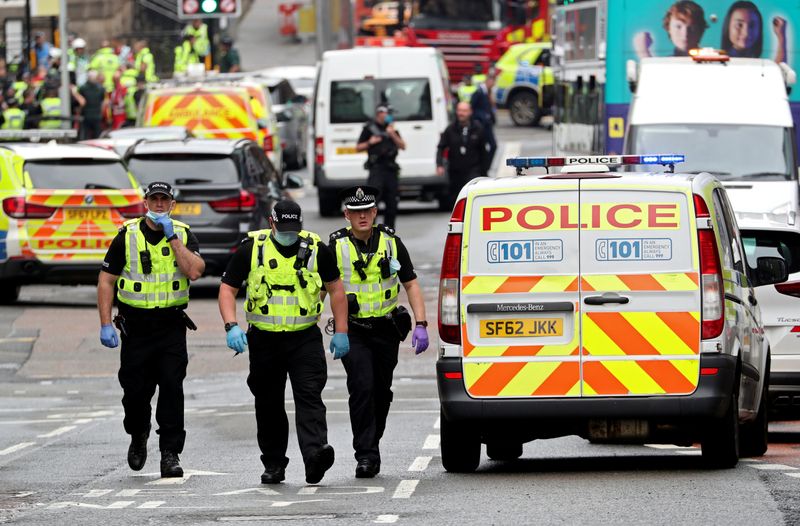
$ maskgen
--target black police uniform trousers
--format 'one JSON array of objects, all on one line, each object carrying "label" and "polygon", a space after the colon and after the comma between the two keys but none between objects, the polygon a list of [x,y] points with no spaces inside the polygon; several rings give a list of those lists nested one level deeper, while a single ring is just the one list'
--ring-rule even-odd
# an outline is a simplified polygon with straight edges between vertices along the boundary
[{"label": "black police uniform trousers", "polygon": [[[347,384],[349,395],[349,408],[353,439],[354,457],[358,460],[366,459],[380,463],[379,442],[384,433],[388,414],[393,397],[391,389],[394,370],[398,362],[399,338],[392,322],[384,318],[369,318],[350,323],[348,331],[350,350],[342,359],[347,375]],[[371,329],[359,328],[356,323],[365,321],[371,325]]]},{"label": "black police uniform trousers", "polygon": [[451,206],[454,204],[460,192],[464,185],[473,179],[482,176],[482,168],[479,166],[463,169],[454,169],[451,167],[448,168],[448,187]]},{"label": "black police uniform trousers", "polygon": [[326,408],[322,400],[321,393],[327,381],[327,369],[321,333],[317,325],[300,331],[284,332],[263,331],[252,327],[247,332],[250,367],[247,383],[255,399],[255,410],[257,426],[257,439],[265,467],[277,465],[285,467],[289,460],[286,456],[289,430],[284,400],[287,374],[291,382],[295,409],[295,422],[300,449],[305,463],[322,446],[327,443]]},{"label": "black police uniform trousers", "polygon": [[383,224],[394,229],[396,220],[398,205],[399,170],[396,166],[388,165],[382,163],[378,163],[369,168],[369,173],[367,184],[380,189],[380,195],[379,199],[384,202],[385,207]]},{"label": "black police uniform trousers", "polygon": [[124,427],[127,433],[133,435],[149,431],[151,422],[151,401],[157,385],[159,392],[156,409],[160,450],[181,454],[185,443],[183,381],[185,377],[188,360],[186,340],[186,326],[180,310],[172,309],[168,316],[163,312],[151,317],[126,315],[126,335],[121,333],[121,365],[117,376],[123,389]]}]

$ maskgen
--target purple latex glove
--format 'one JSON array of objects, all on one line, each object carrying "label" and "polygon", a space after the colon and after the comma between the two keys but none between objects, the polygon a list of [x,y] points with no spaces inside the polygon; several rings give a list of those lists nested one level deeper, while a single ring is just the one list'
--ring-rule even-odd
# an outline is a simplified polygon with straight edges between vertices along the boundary
[{"label": "purple latex glove", "polygon": [[429,344],[429,337],[427,332],[427,328],[421,325],[417,325],[414,330],[412,336],[412,345],[414,348],[416,356],[417,355],[423,352],[428,348]]}]

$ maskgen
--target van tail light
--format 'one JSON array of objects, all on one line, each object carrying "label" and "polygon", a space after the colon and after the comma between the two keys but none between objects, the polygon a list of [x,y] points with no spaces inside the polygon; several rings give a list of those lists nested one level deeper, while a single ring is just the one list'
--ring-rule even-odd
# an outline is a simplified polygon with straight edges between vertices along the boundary
[{"label": "van tail light", "polygon": [[273,137],[268,133],[267,133],[264,138],[263,147],[264,152],[266,153],[270,153],[274,152],[274,146]]},{"label": "van tail light", "polygon": [[233,197],[209,202],[210,207],[217,212],[224,213],[247,212],[253,211],[255,208],[257,203],[256,196],[252,193],[245,190],[240,190],[238,197]]},{"label": "van tail light", "polygon": [[321,137],[315,137],[315,164],[320,166],[324,165],[325,158],[324,151],[324,139]]},{"label": "van tail light", "polygon": [[794,281],[792,282],[787,282],[775,285],[776,290],[780,293],[786,295],[796,297],[800,297],[800,281]]},{"label": "van tail light", "polygon": [[[459,298],[462,233],[449,233],[446,239],[442,261],[440,277],[438,320],[439,336],[442,341],[452,344],[461,344],[461,332],[459,308]],[[466,199],[460,199],[455,206],[449,222],[463,222]]]},{"label": "van tail light", "polygon": [[43,219],[51,217],[56,209],[50,207],[36,204],[26,203],[25,198],[20,196],[5,198],[2,202],[3,211],[10,217],[17,219]]},{"label": "van tail light", "polygon": [[[710,339],[718,337],[722,332],[724,324],[724,287],[718,250],[713,229],[698,229],[698,242],[700,262],[702,295],[702,339]],[[697,218],[710,218],[709,209],[701,196],[694,195],[695,214]]]},{"label": "van tail light", "polygon": [[122,207],[117,208],[118,213],[124,218],[129,219],[137,218],[143,216],[145,212],[144,202],[140,202],[134,204]]}]

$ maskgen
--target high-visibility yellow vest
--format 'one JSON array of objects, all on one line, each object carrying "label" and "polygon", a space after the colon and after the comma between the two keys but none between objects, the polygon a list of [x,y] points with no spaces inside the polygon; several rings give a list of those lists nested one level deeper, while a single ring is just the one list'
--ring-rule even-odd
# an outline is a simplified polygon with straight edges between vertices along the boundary
[{"label": "high-visibility yellow vest", "polygon": [[95,70],[101,72],[104,76],[104,86],[107,92],[113,91],[114,85],[113,75],[119,67],[119,59],[112,47],[106,47],[98,50],[93,56],[89,65],[89,69]]},{"label": "high-visibility yellow vest", "polygon": [[28,83],[24,81],[16,81],[12,83],[12,88],[14,91],[14,96],[21,104],[24,100],[24,93],[29,87]]},{"label": "high-visibility yellow vest", "polygon": [[[61,99],[57,97],[46,97],[41,101],[42,117],[39,123],[39,129],[57,129],[61,127],[62,120],[58,119],[62,116],[61,109]],[[46,117],[57,117],[54,119],[49,119]]]},{"label": "high-visibility yellow vest", "polygon": [[350,227],[346,233],[337,238],[335,248],[337,263],[344,283],[345,293],[350,294],[355,294],[359,305],[359,311],[354,317],[361,318],[385,316],[397,307],[400,284],[396,272],[391,272],[388,278],[383,278],[379,262],[384,259],[391,259],[397,256],[397,245],[395,237],[378,228],[375,232],[380,236],[375,254],[368,260],[366,267],[362,269],[365,275],[365,279],[361,278],[354,264],[361,259],[354,243],[350,237]]},{"label": "high-visibility yellow vest", "polygon": [[[157,245],[148,244],[140,227],[145,218],[137,218],[123,223],[127,229],[125,240],[126,262],[122,272],[117,281],[117,297],[119,301],[133,307],[145,309],[164,308],[186,305],[189,301],[189,279],[180,271],[172,248],[164,236]],[[185,245],[187,239],[188,225],[173,219],[174,230]],[[140,253],[145,251],[150,254],[151,266],[150,272],[145,274]]]},{"label": "high-visibility yellow vest", "polygon": [[297,255],[286,258],[279,252],[272,239],[268,229],[247,233],[253,240],[253,246],[250,271],[247,280],[247,299],[245,305],[246,319],[251,326],[264,331],[277,332],[292,332],[305,329],[317,324],[323,306],[320,296],[322,282],[317,269],[317,252],[320,242],[319,235],[302,230],[298,235],[308,241],[307,257],[296,265]]},{"label": "high-visibility yellow vest", "polygon": [[196,52],[188,41],[184,41],[183,43],[175,47],[174,73],[183,73],[187,71],[189,64],[199,63],[199,59]]},{"label": "high-visibility yellow vest", "polygon": [[197,29],[191,24],[187,25],[184,30],[184,33],[195,37],[194,48],[195,51],[198,56],[204,57],[210,53],[210,41],[208,37],[208,26],[204,23]]},{"label": "high-visibility yellow vest", "polygon": [[8,108],[3,114],[4,121],[1,128],[7,130],[20,130],[24,129],[26,114],[21,108]]},{"label": "high-visibility yellow vest", "polygon": [[138,72],[136,73],[142,72],[142,67],[144,63],[144,73],[146,82],[155,82],[159,80],[158,76],[155,73],[155,60],[153,55],[149,48],[142,48],[136,55],[134,61],[134,69]]}]

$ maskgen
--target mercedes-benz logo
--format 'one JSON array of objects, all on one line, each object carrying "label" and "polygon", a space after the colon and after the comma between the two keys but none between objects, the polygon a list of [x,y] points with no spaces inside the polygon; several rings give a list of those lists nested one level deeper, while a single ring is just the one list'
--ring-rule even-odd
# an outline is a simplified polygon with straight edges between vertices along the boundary
[{"label": "mercedes-benz logo", "polygon": [[94,199],[93,195],[86,195],[84,198],[84,202],[87,204],[92,204],[94,200]]}]

